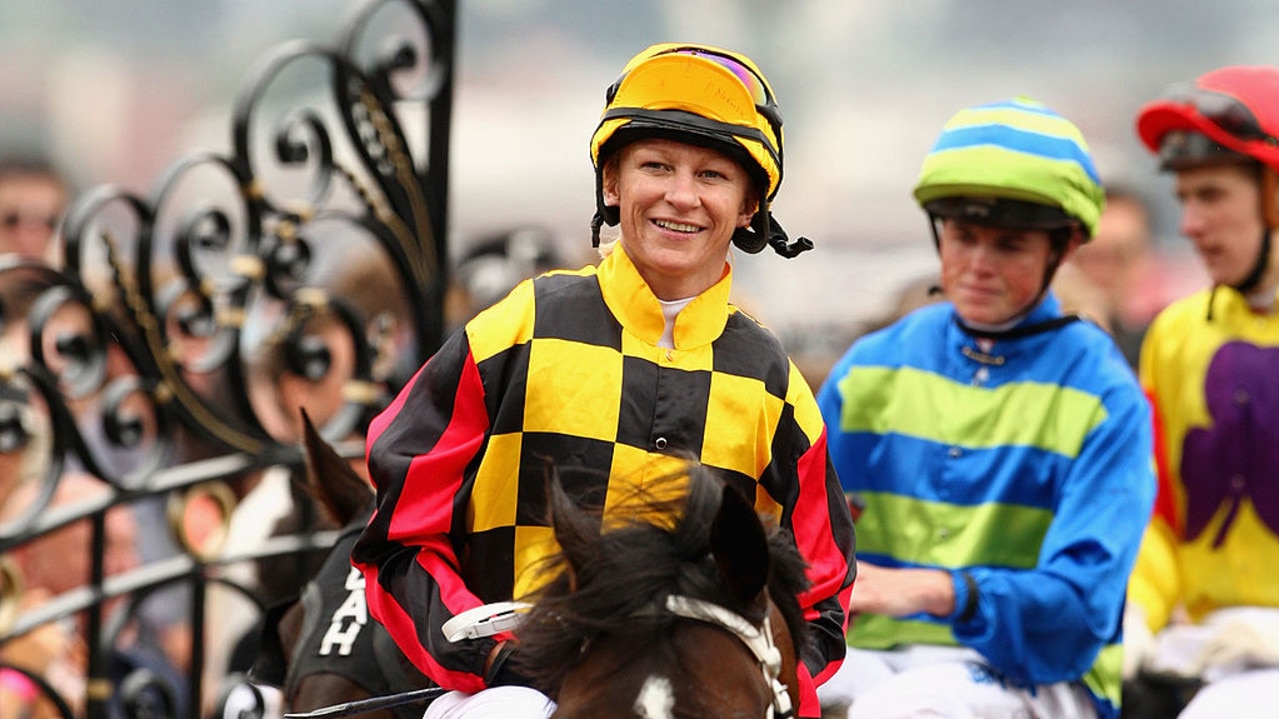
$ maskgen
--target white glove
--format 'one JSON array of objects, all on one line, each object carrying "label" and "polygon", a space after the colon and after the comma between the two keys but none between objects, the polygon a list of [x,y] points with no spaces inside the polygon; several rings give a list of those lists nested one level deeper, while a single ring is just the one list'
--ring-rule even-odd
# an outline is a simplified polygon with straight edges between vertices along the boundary
[{"label": "white glove", "polygon": [[1123,651],[1122,678],[1126,681],[1135,678],[1142,666],[1153,652],[1156,644],[1153,634],[1150,630],[1143,609],[1130,601],[1126,606],[1123,622]]},{"label": "white glove", "polygon": [[1199,664],[1206,676],[1231,674],[1249,668],[1279,666],[1279,611],[1271,608],[1243,607],[1217,611],[1205,622],[1215,629],[1203,646],[1198,659]]}]

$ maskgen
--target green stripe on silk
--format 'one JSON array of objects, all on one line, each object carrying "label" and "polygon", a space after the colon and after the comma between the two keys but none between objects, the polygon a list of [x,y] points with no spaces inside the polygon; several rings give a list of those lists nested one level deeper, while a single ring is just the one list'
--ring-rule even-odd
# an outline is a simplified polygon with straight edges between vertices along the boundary
[{"label": "green stripe on silk", "polygon": [[958,187],[980,187],[990,185],[1000,186],[1000,196],[1031,201],[1059,203],[1060,185],[1067,179],[1072,186],[1089,187],[1094,185],[1084,166],[1072,159],[1058,159],[1038,154],[1032,166],[1024,160],[1028,153],[992,145],[972,145],[935,151],[933,160],[940,163],[942,153],[952,156],[944,162],[953,170],[958,167],[971,167],[960,176],[955,173],[937,172],[934,182],[949,182]]},{"label": "green stripe on silk", "polygon": [[1030,568],[1036,565],[1040,548],[1053,517],[1048,510],[1008,504],[992,503],[970,506],[950,504],[879,492],[864,492],[866,506],[858,521],[858,555],[888,555],[906,563],[953,568],[972,565],[1015,568]]},{"label": "green stripe on silk", "polygon": [[863,649],[888,649],[899,644],[957,645],[948,625],[918,621],[894,619],[885,615],[859,614],[854,619],[846,636],[847,645]]},{"label": "green stripe on silk", "polygon": [[1084,683],[1095,695],[1103,697],[1111,702],[1114,706],[1119,707],[1121,703],[1122,678],[1121,680],[1123,649],[1121,644],[1112,644],[1103,648],[1089,671],[1085,674],[1083,679]]},{"label": "green stripe on silk", "polygon": [[1086,435],[1106,419],[1106,411],[1098,397],[1074,389],[1046,383],[1018,382],[990,388],[962,384],[936,374],[912,368],[856,367],[838,383],[844,399],[840,430],[846,432],[894,433],[945,444],[974,448],[989,448],[1009,445],[1035,447],[1071,458],[1077,457]]}]

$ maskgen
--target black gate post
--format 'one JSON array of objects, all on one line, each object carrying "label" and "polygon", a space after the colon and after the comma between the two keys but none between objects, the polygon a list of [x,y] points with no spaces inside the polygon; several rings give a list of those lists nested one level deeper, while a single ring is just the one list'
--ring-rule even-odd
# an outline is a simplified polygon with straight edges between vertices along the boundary
[{"label": "black gate post", "polygon": [[[430,129],[429,158],[424,183],[434,194],[433,230],[436,238],[437,265],[440,269],[442,281],[436,285],[432,298],[435,307],[443,308],[446,290],[450,281],[448,229],[449,216],[448,197],[449,180],[451,120],[441,124],[432,122]],[[438,92],[431,101],[430,118],[452,119],[454,82],[456,76],[457,40],[457,0],[439,0],[441,11],[441,26],[436,40],[443,44],[440,55],[448,59],[447,68]],[[437,348],[443,341],[443,317],[441,313],[432,345]]]}]

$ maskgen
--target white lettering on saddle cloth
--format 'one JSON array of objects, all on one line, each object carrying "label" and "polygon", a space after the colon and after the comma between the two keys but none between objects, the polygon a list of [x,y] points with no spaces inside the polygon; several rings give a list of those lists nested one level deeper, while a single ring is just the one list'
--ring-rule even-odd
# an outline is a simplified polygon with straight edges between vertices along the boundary
[{"label": "white lettering on saddle cloth", "polygon": [[332,616],[331,622],[322,640],[318,654],[322,656],[330,655],[336,645],[340,656],[350,656],[354,643],[362,629],[368,623],[368,615],[364,589],[365,581],[362,572],[352,567],[343,588],[350,591],[348,597]]}]

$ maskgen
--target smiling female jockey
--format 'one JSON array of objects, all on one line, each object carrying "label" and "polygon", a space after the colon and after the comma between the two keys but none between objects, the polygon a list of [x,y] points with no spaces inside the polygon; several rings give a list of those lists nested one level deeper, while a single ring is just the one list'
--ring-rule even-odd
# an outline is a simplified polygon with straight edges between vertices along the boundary
[{"label": "smiling female jockey", "polygon": [[738,54],[706,46],[670,44],[651,47],[633,59],[607,93],[605,110],[590,145],[597,183],[596,233],[601,224],[620,225],[620,236],[598,267],[546,274],[522,284],[451,337],[369,429],[368,462],[378,493],[378,509],[352,556],[367,578],[369,609],[426,675],[452,691],[430,705],[426,717],[543,717],[553,707],[511,669],[509,633],[449,642],[441,630],[447,621],[476,606],[525,596],[541,584],[539,562],[557,550],[547,516],[547,471],[553,467],[576,502],[605,507],[635,485],[666,474],[691,456],[754,499],[755,508],[788,531],[809,567],[810,588],[798,598],[815,640],[801,655],[799,715],[818,717],[815,684],[833,672],[843,655],[846,608],[854,576],[852,519],[827,455],[825,431],[811,390],[774,335],[728,302],[733,274],[729,245],[754,253],[768,246],[788,257],[808,247],[807,240],[789,241],[768,210],[782,179],[782,123],[771,89],[752,61]]}]

